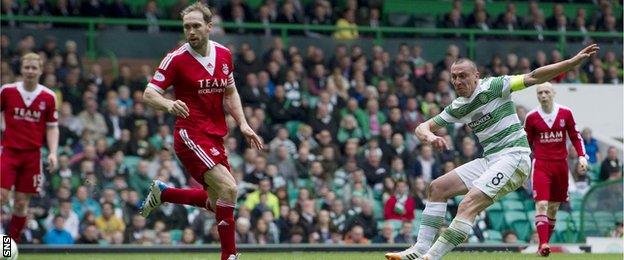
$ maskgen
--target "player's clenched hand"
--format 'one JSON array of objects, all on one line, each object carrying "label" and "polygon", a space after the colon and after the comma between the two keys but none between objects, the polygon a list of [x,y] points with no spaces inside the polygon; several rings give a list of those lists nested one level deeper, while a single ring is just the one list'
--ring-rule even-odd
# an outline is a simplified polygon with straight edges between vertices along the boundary
[{"label": "player's clenched hand", "polygon": [[580,161],[578,161],[582,171],[584,172],[587,171],[588,166],[588,162],[586,158],[583,156],[581,156],[577,159]]},{"label": "player's clenched hand", "polygon": [[426,142],[427,143],[433,146],[433,148],[437,149],[438,150],[446,150],[448,149],[448,145],[445,139],[442,137],[434,135],[430,135],[432,136],[427,137]]},{"label": "player's clenched hand", "polygon": [[48,166],[47,168],[49,172],[52,172],[56,170],[58,162],[57,155],[52,153],[50,153],[47,157]]},{"label": "player's clenched hand", "polygon": [[179,100],[174,100],[176,101],[171,102],[167,110],[170,113],[176,115],[176,116],[185,118],[189,116],[189,109],[185,103],[183,101]]},{"label": "player's clenched hand", "polygon": [[575,66],[579,64],[589,57],[594,54],[600,49],[598,45],[596,44],[591,44],[583,49],[572,58],[573,65]]},{"label": "player's clenched hand", "polygon": [[251,128],[248,124],[245,124],[241,125],[240,130],[252,147],[254,147],[259,150],[263,150],[263,144],[262,140]]}]

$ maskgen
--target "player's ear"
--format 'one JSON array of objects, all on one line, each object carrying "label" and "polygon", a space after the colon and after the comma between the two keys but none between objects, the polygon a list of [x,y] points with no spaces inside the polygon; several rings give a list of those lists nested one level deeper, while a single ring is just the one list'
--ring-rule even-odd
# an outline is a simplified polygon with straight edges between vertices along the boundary
[{"label": "player's ear", "polygon": [[208,31],[212,31],[211,30],[213,26],[213,23],[212,22],[208,22],[207,25]]}]

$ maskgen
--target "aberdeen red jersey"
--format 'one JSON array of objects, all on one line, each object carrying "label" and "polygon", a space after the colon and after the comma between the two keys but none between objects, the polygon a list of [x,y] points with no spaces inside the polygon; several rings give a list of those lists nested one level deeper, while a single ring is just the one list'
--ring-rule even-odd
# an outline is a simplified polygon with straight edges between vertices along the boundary
[{"label": "aberdeen red jersey", "polygon": [[56,100],[54,92],[42,85],[37,85],[34,91],[30,92],[25,90],[23,86],[23,81],[10,84],[6,84],[0,88],[0,105],[4,118],[6,128],[2,136],[2,147],[24,150],[41,148],[45,139],[47,126],[57,126]]},{"label": "aberdeen red jersey", "polygon": [[575,120],[570,109],[555,103],[551,113],[544,112],[540,106],[527,114],[525,122],[525,129],[530,146],[536,159],[551,160],[557,160],[566,159],[568,154],[566,144],[566,137],[569,137],[579,156],[585,156],[585,151],[580,133],[576,128]]},{"label": "aberdeen red jersey", "polygon": [[217,136],[223,136],[227,134],[227,128],[223,103],[225,89],[230,86],[234,86],[232,57],[230,51],[225,47],[210,40],[208,44],[209,55],[205,57],[194,51],[190,45],[186,43],[169,54],[163,59],[148,86],[162,94],[169,86],[173,86],[176,99],[183,101],[188,107],[190,116],[186,118],[177,117],[176,127],[191,130],[198,131]]}]

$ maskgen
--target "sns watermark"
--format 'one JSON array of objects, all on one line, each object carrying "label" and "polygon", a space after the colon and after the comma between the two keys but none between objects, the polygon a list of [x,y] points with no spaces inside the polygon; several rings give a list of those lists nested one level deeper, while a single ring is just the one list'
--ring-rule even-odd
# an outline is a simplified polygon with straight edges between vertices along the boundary
[{"label": "sns watermark", "polygon": [[5,235],[3,235],[2,238],[2,255],[4,258],[8,258],[12,257],[12,248],[11,239],[9,236]]}]

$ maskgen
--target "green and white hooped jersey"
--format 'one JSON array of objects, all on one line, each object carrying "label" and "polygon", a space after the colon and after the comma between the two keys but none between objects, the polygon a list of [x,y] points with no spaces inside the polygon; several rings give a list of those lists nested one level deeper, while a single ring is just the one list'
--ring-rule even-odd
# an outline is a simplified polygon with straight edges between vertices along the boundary
[{"label": "green and white hooped jersey", "polygon": [[451,123],[460,123],[467,124],[472,128],[484,150],[483,156],[486,157],[497,154],[501,152],[520,151],[525,151],[530,152],[528,141],[523,127],[516,113],[515,106],[510,96],[511,92],[520,90],[525,88],[522,74],[514,76],[504,76],[481,79],[471,97],[468,98],[462,97],[457,98],[439,114],[433,118],[434,122],[441,126],[445,126]]}]

